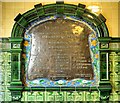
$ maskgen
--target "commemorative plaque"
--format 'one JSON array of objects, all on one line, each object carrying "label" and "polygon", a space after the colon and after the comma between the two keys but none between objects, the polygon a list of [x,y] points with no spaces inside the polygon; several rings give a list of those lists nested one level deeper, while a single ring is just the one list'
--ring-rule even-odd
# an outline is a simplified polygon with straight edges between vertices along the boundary
[{"label": "commemorative plaque", "polygon": [[30,45],[30,52],[27,54],[30,54],[29,60],[29,64],[27,66],[27,80],[31,81],[40,78],[45,78],[51,81],[64,80],[68,81],[79,78],[87,80],[93,80],[94,76],[94,72],[93,68],[92,63],[90,48],[90,43],[89,38],[90,40],[90,34],[95,35],[92,29],[91,29],[86,25],[84,23],[66,19],[60,18],[58,18],[54,20],[50,20],[46,22],[43,22],[29,30],[28,34],[31,34],[30,44],[29,43],[29,41],[25,41],[24,45],[29,45]]}]

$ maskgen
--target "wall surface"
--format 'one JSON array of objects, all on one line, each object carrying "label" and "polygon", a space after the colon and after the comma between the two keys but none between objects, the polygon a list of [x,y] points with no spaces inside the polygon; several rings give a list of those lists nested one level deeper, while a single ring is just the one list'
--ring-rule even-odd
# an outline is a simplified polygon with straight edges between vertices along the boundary
[{"label": "wall surface", "polygon": [[[17,15],[18,13],[22,13],[21,14],[33,8],[35,4],[41,3],[39,2],[2,2],[1,4],[0,2],[0,7],[1,7],[2,4],[2,8],[0,11],[1,13],[1,10],[2,10],[2,13],[0,19],[1,19],[2,16],[2,25],[1,25],[1,22],[0,25],[2,26],[2,33],[0,31],[0,37],[10,37],[11,35],[12,28],[14,23],[14,19]],[[107,24],[110,35],[110,36],[114,37],[118,37],[118,2],[81,2],[79,3],[85,4],[88,8],[88,6],[95,5],[100,7],[100,11],[106,18],[107,19],[106,24]],[[48,2],[43,1],[42,3],[43,5],[53,3],[56,1],[54,0],[55,1],[51,0],[52,1],[48,0],[50,1]],[[68,0],[65,0],[65,3],[69,3],[76,4],[76,5],[80,2],[76,1],[72,2],[68,2]]]},{"label": "wall surface", "polygon": [[2,2],[0,2],[0,36],[2,36]]},{"label": "wall surface", "polygon": [[[56,1],[54,0],[49,0],[46,2],[45,2],[46,0],[40,0],[40,2],[36,2],[37,0],[34,0],[35,2],[4,2],[7,0],[3,0],[3,2],[2,2],[0,2],[0,37],[10,37],[13,25],[14,25],[14,20],[15,16],[19,13],[21,13],[21,14],[33,8],[35,4],[42,2],[43,6],[45,4],[53,3]],[[77,101],[99,101],[99,92],[97,91],[91,92],[76,92],[78,91],[70,92],[60,92],[62,91],[56,92],[34,92],[34,94],[31,90],[31,92],[24,92],[23,95],[22,101],[38,101],[36,100],[43,101],[66,101],[70,101],[68,102]],[[120,1],[119,4],[119,10],[118,7],[118,2],[90,2],[92,0],[89,0],[89,2],[81,2],[83,4],[88,5],[86,6],[95,5],[100,6],[101,10],[100,12],[105,16],[107,20],[106,23],[108,27],[109,33],[110,31],[110,36],[117,37],[119,36],[120,38],[120,29],[118,29],[118,27],[120,28],[120,19]],[[1,79],[0,80],[0,101],[11,101],[11,93],[8,89],[9,84],[10,86],[11,76],[11,72],[10,55],[12,54],[5,52],[0,52],[0,78],[3,78]],[[116,94],[118,93],[120,94],[120,92],[118,92],[118,90],[120,86],[119,85],[115,86],[114,85],[115,84],[114,82],[120,80],[117,78],[118,77],[113,75],[112,79],[113,83],[114,90],[110,97],[110,101],[118,101],[118,95]],[[110,60],[110,68],[113,73],[116,71],[119,72],[116,70],[118,66],[117,60],[119,60],[117,56],[118,54],[120,57],[120,54],[113,53],[109,55],[111,56]],[[74,2],[69,2],[72,0],[65,0],[65,2],[70,3],[72,3],[77,5],[79,0],[74,0]],[[119,94],[119,99],[120,101],[120,96]],[[14,0],[10,0],[12,1]],[[22,0],[24,1],[26,0]],[[84,1],[86,0],[82,0]],[[99,1],[101,0],[97,0]],[[119,17],[118,15],[119,13]],[[111,62],[112,60],[112,64]]]}]

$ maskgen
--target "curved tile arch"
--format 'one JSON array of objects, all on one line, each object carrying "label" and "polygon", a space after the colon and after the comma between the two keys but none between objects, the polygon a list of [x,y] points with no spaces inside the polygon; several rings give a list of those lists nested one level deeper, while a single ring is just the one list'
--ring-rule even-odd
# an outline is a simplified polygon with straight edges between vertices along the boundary
[{"label": "curved tile arch", "polygon": [[98,30],[100,34],[99,37],[109,37],[109,35],[107,27],[105,23],[106,19],[105,18],[102,14],[98,14],[100,15],[98,16],[92,13],[87,9],[85,8],[86,6],[82,4],[75,5],[71,4],[59,3],[59,2],[55,4],[43,5],[43,7],[41,3],[34,6],[36,8],[33,8],[33,9],[26,12],[27,13],[21,14],[19,13],[17,17],[14,20],[16,21],[14,25],[12,30],[11,37],[23,37],[23,35],[26,30],[30,25],[31,27],[31,23],[37,20],[39,21],[39,20],[44,18],[44,17],[56,15],[56,14],[59,15],[74,16],[80,18],[89,22],[91,22],[95,25]]}]

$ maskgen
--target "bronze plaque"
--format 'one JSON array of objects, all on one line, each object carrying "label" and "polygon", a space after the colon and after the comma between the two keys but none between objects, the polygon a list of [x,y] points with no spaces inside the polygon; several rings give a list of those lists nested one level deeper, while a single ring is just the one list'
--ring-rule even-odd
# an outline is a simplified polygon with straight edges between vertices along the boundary
[{"label": "bronze plaque", "polygon": [[31,46],[30,58],[28,68],[27,75],[29,80],[33,80],[37,78],[47,78],[54,81],[57,80],[65,79],[66,80],[71,80],[77,78],[83,78],[87,80],[92,80],[94,76],[94,74],[91,61],[90,48],[89,40],[89,35],[94,32],[88,27],[88,26],[83,23],[75,21],[69,20],[68,19],[66,20],[62,18],[58,18],[55,20],[51,20],[40,24],[31,29],[28,33],[32,35]]}]

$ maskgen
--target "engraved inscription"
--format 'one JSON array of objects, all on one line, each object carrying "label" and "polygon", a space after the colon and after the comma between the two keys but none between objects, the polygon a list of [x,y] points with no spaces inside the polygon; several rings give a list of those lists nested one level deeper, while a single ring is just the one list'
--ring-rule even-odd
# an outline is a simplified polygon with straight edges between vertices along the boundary
[{"label": "engraved inscription", "polygon": [[38,78],[47,78],[51,80],[65,79],[69,80],[77,78],[84,78],[87,80],[92,80],[94,75],[90,56],[89,45],[88,38],[89,40],[89,33],[90,35],[93,31],[90,29],[84,24],[80,22],[70,21],[72,20],[67,20],[60,18],[58,18],[58,19],[45,22],[36,26],[29,31],[29,34],[32,34],[31,51],[30,55],[30,59],[28,67],[27,75],[29,80],[32,80]]}]

